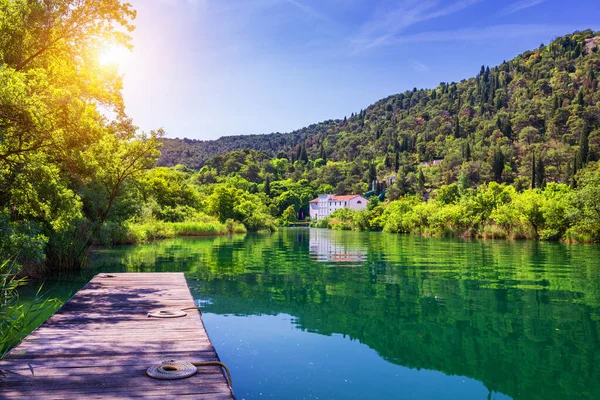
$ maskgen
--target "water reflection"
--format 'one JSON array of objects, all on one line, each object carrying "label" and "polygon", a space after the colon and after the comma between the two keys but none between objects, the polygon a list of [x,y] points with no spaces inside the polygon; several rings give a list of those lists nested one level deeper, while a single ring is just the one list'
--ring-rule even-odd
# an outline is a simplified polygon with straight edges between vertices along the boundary
[{"label": "water reflection", "polygon": [[309,250],[313,261],[329,263],[338,263],[337,266],[360,266],[360,263],[366,259],[366,248],[355,243],[351,242],[347,242],[343,240],[343,234],[341,235],[337,232],[325,229],[310,229],[309,232],[310,239]]},{"label": "water reflection", "polygon": [[[515,399],[600,399],[600,249],[596,246],[525,242],[447,240],[375,233],[336,232],[304,229],[285,229],[273,235],[248,235],[244,237],[177,239],[140,246],[103,250],[94,255],[90,274],[100,271],[185,271],[193,295],[204,308],[209,333],[220,332],[221,353],[237,348],[249,329],[256,330],[252,349],[258,350],[261,344],[286,359],[277,365],[277,359],[267,360],[271,371],[278,371],[278,384],[291,388],[290,377],[281,372],[289,360],[302,359],[297,346],[321,338],[326,341],[321,359],[309,362],[328,362],[338,353],[337,369],[351,362],[368,376],[387,376],[385,381],[348,391],[335,375],[323,386],[331,389],[325,397],[346,397],[350,393],[380,389],[381,398],[389,398],[384,391],[393,380],[399,365],[415,373],[403,384],[402,393],[420,393],[416,387],[431,378],[425,370],[442,372],[445,379],[430,381],[431,393],[445,385],[461,385],[465,376],[483,383],[485,393],[503,393]],[[376,368],[373,360],[361,364],[350,356],[358,350],[341,344],[349,339],[375,351],[384,363]],[[250,368],[260,369],[258,364],[244,362],[239,365],[239,375],[252,376]],[[274,327],[307,333],[299,336],[288,333],[285,340],[273,333]],[[472,388],[455,398],[479,398],[480,389]],[[354,254],[358,259],[337,263],[334,254]],[[276,384],[273,380],[253,388],[258,392]],[[358,268],[330,268],[337,265],[352,265]],[[297,385],[307,385],[296,375]],[[265,351],[254,362],[263,362]],[[339,348],[336,354],[325,349]]]}]

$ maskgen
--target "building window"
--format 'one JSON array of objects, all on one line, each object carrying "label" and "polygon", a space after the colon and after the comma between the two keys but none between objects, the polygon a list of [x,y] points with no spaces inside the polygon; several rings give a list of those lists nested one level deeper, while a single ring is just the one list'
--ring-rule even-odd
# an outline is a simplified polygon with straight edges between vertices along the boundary
[{"label": "building window", "polygon": [[358,199],[357,204],[362,204],[361,200],[359,200]]}]

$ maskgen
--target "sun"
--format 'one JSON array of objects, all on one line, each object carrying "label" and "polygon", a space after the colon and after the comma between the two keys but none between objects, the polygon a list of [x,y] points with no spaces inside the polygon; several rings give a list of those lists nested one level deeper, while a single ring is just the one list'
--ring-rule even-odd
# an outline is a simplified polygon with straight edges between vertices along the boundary
[{"label": "sun", "polygon": [[111,44],[112,45],[108,45],[101,49],[98,59],[100,65],[105,66],[110,66],[125,67],[129,62],[131,58],[131,51],[127,48],[123,46]]}]

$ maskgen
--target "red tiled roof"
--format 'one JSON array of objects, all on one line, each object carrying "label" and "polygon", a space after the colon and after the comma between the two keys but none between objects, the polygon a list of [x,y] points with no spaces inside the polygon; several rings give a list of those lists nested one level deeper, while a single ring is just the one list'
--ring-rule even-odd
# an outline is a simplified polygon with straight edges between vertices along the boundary
[{"label": "red tiled roof", "polygon": [[[354,195],[347,195],[337,196],[333,196],[332,201],[348,201],[356,197],[361,196],[357,194],[352,194]],[[310,203],[314,203],[318,202],[319,199],[317,198],[314,199],[308,202]]]},{"label": "red tiled roof", "polygon": [[336,201],[347,201],[359,196],[361,196],[357,194],[353,194],[355,195],[348,195],[338,196],[334,196],[333,200]]}]

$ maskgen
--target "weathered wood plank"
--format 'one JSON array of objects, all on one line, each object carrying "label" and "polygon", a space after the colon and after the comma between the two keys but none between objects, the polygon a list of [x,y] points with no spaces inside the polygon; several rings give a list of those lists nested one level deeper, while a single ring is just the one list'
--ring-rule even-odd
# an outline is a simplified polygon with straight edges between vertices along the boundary
[{"label": "weathered wood plank", "polygon": [[192,361],[218,361],[218,357],[209,339],[197,309],[186,310],[188,316],[172,319],[147,318],[148,312],[164,309],[176,310],[195,306],[183,274],[177,273],[133,273],[129,274],[116,274],[112,279],[101,274],[93,279],[54,315],[12,350],[7,359],[0,361],[0,398],[14,399],[115,398],[167,398],[232,399],[233,395],[220,368],[215,366],[199,367],[199,373],[185,380],[171,381],[154,380],[146,376],[145,369],[168,358]]}]

